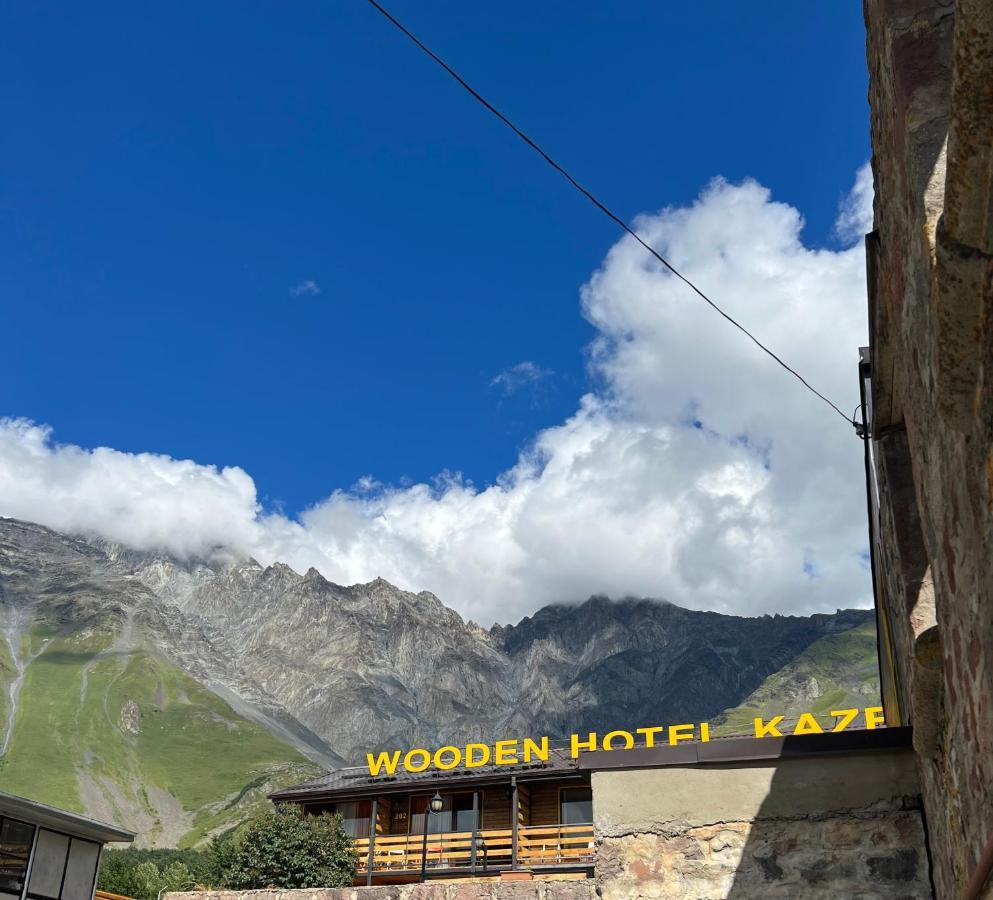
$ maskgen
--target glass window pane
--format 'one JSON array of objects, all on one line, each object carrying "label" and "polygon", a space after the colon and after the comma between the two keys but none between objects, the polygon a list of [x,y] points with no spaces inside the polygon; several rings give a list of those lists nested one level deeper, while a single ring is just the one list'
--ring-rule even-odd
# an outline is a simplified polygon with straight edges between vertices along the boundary
[{"label": "glass window pane", "polygon": [[581,788],[575,788],[563,789],[561,793],[561,824],[586,824],[592,822],[592,798],[590,786]]},{"label": "glass window pane", "polygon": [[452,830],[456,832],[471,832],[473,828],[473,794],[458,794],[453,797],[453,813]]},{"label": "glass window pane", "polygon": [[[429,812],[428,830],[429,834],[435,834],[447,832],[452,830],[452,795],[442,795],[443,804],[442,811],[437,813]],[[411,797],[410,834],[422,834],[424,827],[424,813],[433,794]]]},{"label": "glass window pane", "polygon": [[361,800],[340,803],[336,804],[336,810],[342,817],[344,831],[353,838],[365,838],[370,836],[371,800]]},{"label": "glass window pane", "polygon": [[22,889],[34,833],[34,826],[5,818],[0,826],[0,892],[14,893],[19,895]]},{"label": "glass window pane", "polygon": [[67,856],[70,838],[41,828],[38,835],[35,853],[27,892],[54,900],[58,898]]},{"label": "glass window pane", "polygon": [[89,841],[75,838],[71,842],[67,867],[61,895],[62,900],[90,900],[99,856],[100,845]]}]

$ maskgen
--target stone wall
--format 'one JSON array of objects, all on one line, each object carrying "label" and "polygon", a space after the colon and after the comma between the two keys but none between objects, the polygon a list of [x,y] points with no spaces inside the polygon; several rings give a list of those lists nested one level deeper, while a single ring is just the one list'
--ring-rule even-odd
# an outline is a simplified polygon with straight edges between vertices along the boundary
[{"label": "stone wall", "polygon": [[667,900],[672,897],[699,900],[738,900],[857,897],[866,900],[926,898],[932,897],[919,801],[919,785],[912,754],[904,752],[782,761],[772,764],[606,771],[593,774],[594,817],[599,841],[595,876],[603,900]]},{"label": "stone wall", "polygon": [[436,881],[419,884],[323,889],[232,891],[178,892],[164,894],[165,900],[597,900],[596,888],[591,880],[582,881],[476,882],[450,882]]},{"label": "stone wall", "polygon": [[875,230],[868,240],[874,458],[880,498],[878,565],[880,598],[889,617],[899,686],[899,708],[889,712],[913,723],[939,898],[958,898],[993,833],[993,428],[993,2],[986,0],[865,0],[875,192]]}]

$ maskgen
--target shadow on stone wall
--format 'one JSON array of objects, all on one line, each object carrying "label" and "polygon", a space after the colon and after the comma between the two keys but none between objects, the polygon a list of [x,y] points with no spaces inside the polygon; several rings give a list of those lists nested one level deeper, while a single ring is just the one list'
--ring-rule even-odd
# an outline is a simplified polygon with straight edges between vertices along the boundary
[{"label": "shadow on stone wall", "polygon": [[596,868],[597,886],[603,900],[845,900],[923,900],[932,896],[915,759],[908,746],[895,749],[832,753],[693,766],[594,772],[594,815],[599,840]]},{"label": "shadow on stone wall", "polygon": [[[708,848],[714,862],[724,855],[733,869],[730,887],[722,896],[730,900],[755,900],[769,898],[816,900],[842,897],[863,900],[920,900],[933,897],[919,796],[903,795],[871,800],[862,807],[831,809],[817,797],[808,815],[797,814],[810,780],[819,777],[815,767],[809,765],[806,770],[777,768],[766,796],[752,822],[713,826]],[[839,791],[839,804],[846,803],[845,791]]]}]

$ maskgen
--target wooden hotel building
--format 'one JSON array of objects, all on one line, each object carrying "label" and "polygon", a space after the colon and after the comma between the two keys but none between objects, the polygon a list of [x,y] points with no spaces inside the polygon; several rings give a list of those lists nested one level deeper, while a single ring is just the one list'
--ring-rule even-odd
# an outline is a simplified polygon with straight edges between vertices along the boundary
[{"label": "wooden hotel building", "polygon": [[[566,751],[552,749],[548,761],[497,767],[492,765],[446,771],[404,772],[372,778],[365,767],[343,768],[306,783],[272,794],[272,801],[298,803],[307,813],[338,812],[358,854],[356,884],[395,884],[418,880],[423,866],[428,878],[573,879],[591,877],[595,858],[590,775]],[[442,809],[436,813],[427,808],[437,792],[442,798]],[[424,853],[425,813],[427,812],[427,847]]]}]

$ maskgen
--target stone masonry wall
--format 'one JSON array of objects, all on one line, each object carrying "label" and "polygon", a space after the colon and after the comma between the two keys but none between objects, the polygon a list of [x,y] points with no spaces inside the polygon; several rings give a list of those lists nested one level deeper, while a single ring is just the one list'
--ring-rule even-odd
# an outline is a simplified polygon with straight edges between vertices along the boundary
[{"label": "stone masonry wall", "polygon": [[555,881],[507,882],[491,881],[483,883],[430,881],[424,884],[384,886],[367,886],[333,889],[268,890],[240,891],[176,892],[164,894],[165,900],[597,900],[597,892],[592,880],[580,881]]},{"label": "stone masonry wall", "polygon": [[783,761],[779,764],[606,772],[594,773],[594,816],[599,840],[595,877],[603,900],[731,900],[833,900],[841,897],[868,900],[914,900],[932,897],[913,755],[902,753]]},{"label": "stone masonry wall", "polygon": [[687,829],[675,835],[640,834],[605,840],[598,860],[598,876],[603,900],[665,900],[745,898],[757,900],[833,900],[840,897],[868,900],[930,898],[919,811],[865,811],[861,816],[830,817],[816,820],[781,820],[758,823],[732,822]]},{"label": "stone masonry wall", "polygon": [[880,496],[880,593],[891,623],[903,721],[913,722],[939,898],[958,898],[993,833],[993,4],[987,0],[865,0],[875,195],[875,230],[868,243],[874,452]]}]

